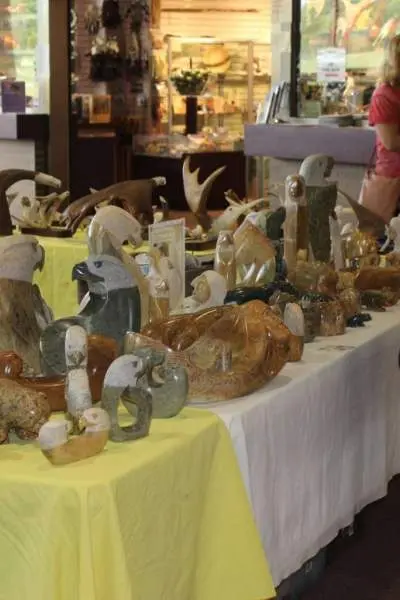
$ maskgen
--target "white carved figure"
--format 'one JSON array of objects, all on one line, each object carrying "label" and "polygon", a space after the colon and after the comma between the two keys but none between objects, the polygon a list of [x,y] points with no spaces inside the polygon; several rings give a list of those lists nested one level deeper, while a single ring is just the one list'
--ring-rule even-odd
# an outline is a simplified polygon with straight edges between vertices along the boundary
[{"label": "white carved figure", "polygon": [[185,312],[197,312],[209,308],[223,305],[227,292],[227,283],[224,277],[215,271],[209,270],[196,277],[192,282],[193,292],[192,296],[186,299],[184,305]]},{"label": "white carved figure", "polygon": [[302,176],[305,182],[306,186],[319,186],[324,187],[332,184],[328,179],[331,175],[334,164],[333,158],[327,155],[321,154],[314,154],[316,155],[311,155],[305,158],[302,163],[299,170],[299,175]]},{"label": "white carved figure", "polygon": [[86,330],[78,325],[74,325],[68,328],[65,338],[65,355],[67,371],[65,386],[65,395],[67,406],[67,413],[69,418],[72,422],[74,432],[78,433],[80,429],[79,421],[85,410],[92,406],[92,401],[88,375],[87,370],[88,350],[87,335]]}]

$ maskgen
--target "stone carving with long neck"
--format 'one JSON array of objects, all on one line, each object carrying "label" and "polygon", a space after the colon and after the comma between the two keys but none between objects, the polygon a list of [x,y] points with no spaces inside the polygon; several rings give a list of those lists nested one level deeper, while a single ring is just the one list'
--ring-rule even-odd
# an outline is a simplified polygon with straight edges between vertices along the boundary
[{"label": "stone carving with long neck", "polygon": [[65,396],[67,407],[67,417],[72,423],[73,433],[80,433],[79,425],[79,421],[85,410],[91,407],[92,401],[88,373],[87,374],[88,354],[88,342],[86,330],[79,326],[72,326],[66,331],[65,342],[65,356],[67,369],[65,391]]},{"label": "stone carving with long neck", "polygon": [[0,171],[0,235],[12,235],[12,223],[10,213],[9,204],[7,196],[7,190],[16,183],[26,180],[35,182],[35,183],[55,188],[61,187],[61,181],[49,175],[43,173],[21,169],[8,169]]},{"label": "stone carving with long neck", "polygon": [[219,217],[212,219],[207,210],[207,204],[211,189],[213,184],[218,177],[225,169],[225,167],[221,167],[215,170],[203,183],[199,184],[199,168],[193,171],[190,170],[190,157],[188,156],[184,159],[183,170],[183,182],[185,195],[188,206],[195,217],[202,233],[206,233],[210,237],[215,237],[223,230],[232,230],[240,216],[248,213],[261,203],[265,203],[265,199],[259,199],[249,202],[242,202],[236,199],[231,191],[226,192],[225,197],[229,205]]},{"label": "stone carving with long neck", "polygon": [[286,216],[284,226],[284,256],[288,271],[293,271],[296,267],[298,252],[303,249],[308,255],[308,218],[307,203],[305,193],[305,183],[302,175],[294,175],[287,177],[285,184],[285,206]]}]

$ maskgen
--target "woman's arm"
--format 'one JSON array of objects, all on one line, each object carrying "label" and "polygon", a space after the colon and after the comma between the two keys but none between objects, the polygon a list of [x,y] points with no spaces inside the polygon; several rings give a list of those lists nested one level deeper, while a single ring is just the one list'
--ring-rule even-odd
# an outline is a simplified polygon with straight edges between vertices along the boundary
[{"label": "woman's arm", "polygon": [[400,152],[400,141],[399,126],[394,124],[376,124],[375,127],[378,136],[384,147],[389,151]]}]

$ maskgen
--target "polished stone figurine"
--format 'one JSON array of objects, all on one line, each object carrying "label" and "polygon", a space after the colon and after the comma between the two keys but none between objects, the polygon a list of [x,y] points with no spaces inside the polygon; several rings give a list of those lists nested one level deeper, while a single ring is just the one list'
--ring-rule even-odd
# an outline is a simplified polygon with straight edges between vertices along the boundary
[{"label": "polished stone figurine", "polygon": [[28,368],[35,373],[40,373],[40,360],[39,343],[42,327],[45,327],[52,317],[51,313],[41,297],[39,289],[32,283],[35,270],[44,268],[44,251],[35,237],[24,235],[0,237],[0,351],[13,351],[21,357]]},{"label": "polished stone figurine", "polygon": [[220,274],[212,270],[209,270],[204,272],[192,281],[193,293],[190,297],[185,299],[184,304],[184,312],[189,312],[194,313],[205,309],[222,305],[225,299],[227,291],[227,283],[225,278]]},{"label": "polished stone figurine", "polygon": [[221,231],[218,236],[215,252],[214,263],[214,270],[226,279],[227,290],[233,290],[236,286],[236,268],[235,245],[232,232],[228,231]]},{"label": "polished stone figurine", "polygon": [[39,445],[43,454],[51,464],[58,466],[65,465],[89,458],[98,454],[103,450],[108,440],[110,425],[110,421],[107,413],[102,408],[94,407],[85,410],[82,414],[80,420],[80,429],[84,431],[83,435],[69,438],[69,422],[66,420],[56,420],[45,423],[40,429],[38,437]]},{"label": "polished stone figurine", "polygon": [[89,289],[88,301],[77,316],[53,321],[43,332],[41,337],[43,374],[54,374],[54,364],[58,365],[56,372],[63,372],[65,363],[62,359],[65,333],[70,325],[78,325],[84,328],[89,335],[99,335],[114,339],[122,351],[124,335],[129,330],[139,331],[141,326],[140,311],[140,293],[136,282],[131,274],[119,259],[108,255],[90,256],[87,260],[76,265],[73,270],[73,279],[86,281]]},{"label": "polished stone figurine", "polygon": [[[110,366],[106,374],[104,382],[101,404],[108,414],[111,422],[110,433],[110,440],[117,442],[132,441],[148,436],[152,417],[152,397],[151,392],[138,385],[138,381],[146,374],[146,361],[132,354],[126,354],[116,359]],[[136,415],[134,424],[129,425],[120,425],[118,410],[120,400],[130,414]]]},{"label": "polished stone figurine", "polygon": [[299,173],[305,181],[308,210],[308,216],[309,238],[314,260],[327,263],[330,261],[332,245],[331,242],[331,235],[330,218],[336,219],[335,210],[338,192],[336,183],[328,181],[334,165],[334,161],[332,157],[321,154],[309,155],[303,162],[300,168]]},{"label": "polished stone figurine", "polygon": [[42,425],[47,421],[50,416],[51,412],[49,404],[44,394],[27,388],[10,379],[1,377],[0,380],[0,444],[8,441],[9,432],[13,430],[21,440],[31,440],[36,438]]},{"label": "polished stone figurine", "polygon": [[212,402],[231,399],[248,394],[258,389],[278,374],[289,358],[291,334],[284,324],[265,303],[255,300],[236,307],[231,305],[207,310],[199,314],[170,317],[167,322],[150,325],[142,331],[143,338],[142,346],[149,346],[149,338],[154,340],[154,348],[160,348],[160,343],[175,349],[170,356],[171,363],[185,367],[189,378],[189,400],[199,402]]},{"label": "polished stone figurine", "polygon": [[84,328],[74,325],[67,329],[65,337],[65,354],[67,371],[66,375],[65,392],[65,396],[67,408],[67,419],[71,421],[72,425],[72,432],[76,434],[80,433],[79,422],[84,411],[92,406],[92,400],[88,375],[87,371],[88,353],[88,345],[87,334]]},{"label": "polished stone figurine", "polygon": [[118,207],[112,206],[108,206],[97,209],[96,214],[91,221],[88,231],[88,242],[89,256],[107,255],[117,259],[123,264],[136,283],[140,294],[140,303],[141,325],[147,323],[149,316],[149,294],[148,283],[140,268],[136,263],[133,257],[124,250],[124,244],[128,244],[131,247],[137,247],[141,245],[142,241],[141,233],[142,229],[140,224],[132,215]]},{"label": "polished stone figurine", "polygon": [[284,225],[284,257],[288,272],[293,271],[296,267],[297,259],[299,251],[303,250],[307,256],[309,243],[308,238],[308,210],[304,179],[299,175],[294,175],[286,178],[285,187],[285,203],[286,217]]},{"label": "polished stone figurine", "polygon": [[169,315],[170,309],[170,288],[168,280],[168,274],[163,274],[161,266],[161,254],[157,248],[151,248],[147,254],[140,254],[135,257],[135,261],[139,266],[146,278],[148,283],[148,295],[149,299],[148,316],[148,322],[163,319]]},{"label": "polished stone figurine", "polygon": [[305,324],[304,314],[300,306],[296,303],[287,303],[284,310],[283,319],[286,326],[292,334],[290,341],[289,362],[296,362],[301,360],[304,348]]},{"label": "polished stone figurine", "polygon": [[[143,376],[138,379],[137,386],[141,387],[147,391],[151,396],[153,409],[152,414],[153,418],[166,418],[175,417],[180,412],[187,402],[188,396],[188,377],[186,369],[181,366],[175,366],[168,363],[168,352],[151,348],[142,347],[144,348],[136,348],[132,350],[132,355],[144,361],[145,365],[145,372]],[[135,336],[137,334],[127,334],[125,349],[129,349],[129,339],[131,335]],[[129,411],[131,409],[126,405]]]},{"label": "polished stone figurine", "polygon": [[234,241],[236,254],[235,256],[237,271],[237,276],[236,281],[239,286],[262,286],[269,283],[274,280],[276,271],[275,250],[273,243],[262,233],[260,229],[249,221],[245,220],[239,228],[234,232]]}]

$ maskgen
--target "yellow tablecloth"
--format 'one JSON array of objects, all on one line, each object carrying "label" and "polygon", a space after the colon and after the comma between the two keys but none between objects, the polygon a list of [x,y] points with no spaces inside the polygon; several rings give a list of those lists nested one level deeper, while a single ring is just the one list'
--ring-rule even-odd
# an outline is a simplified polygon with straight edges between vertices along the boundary
[{"label": "yellow tablecloth", "polygon": [[104,453],[92,459],[64,467],[52,467],[34,445],[12,445],[0,447],[0,600],[264,600],[275,595],[269,572],[228,433],[220,419],[207,411],[186,408],[178,418],[167,420],[153,420],[150,437],[136,442],[119,444],[109,443]]},{"label": "yellow tablecloth", "polygon": [[36,236],[39,242],[45,248],[45,262],[43,270],[35,272],[35,281],[39,286],[42,294],[47,303],[53,311],[55,318],[61,318],[76,315],[79,307],[77,295],[77,286],[76,282],[72,281],[72,270],[75,264],[87,259],[88,255],[88,249],[85,234],[78,234],[72,238],[58,238],[42,237]]}]

